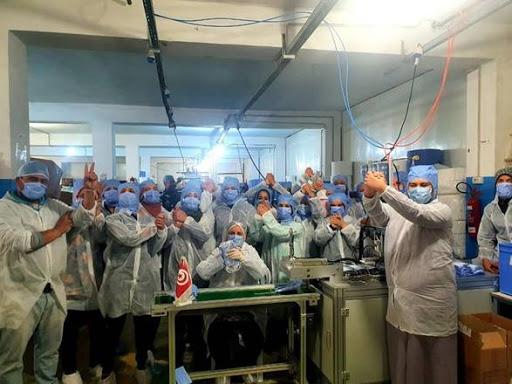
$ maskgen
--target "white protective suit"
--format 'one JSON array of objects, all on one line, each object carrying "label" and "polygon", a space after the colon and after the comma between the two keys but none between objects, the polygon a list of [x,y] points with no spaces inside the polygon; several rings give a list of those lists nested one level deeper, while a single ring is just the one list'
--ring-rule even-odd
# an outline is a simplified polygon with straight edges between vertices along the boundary
[{"label": "white protective suit", "polygon": [[[66,314],[66,295],[61,276],[66,267],[66,259],[67,251],[66,236],[63,236],[41,248],[42,237],[39,233],[53,228],[62,215],[72,209],[58,200],[49,199],[37,210],[12,192],[8,192],[0,201],[0,328],[6,328],[17,329],[28,315],[34,305],[41,295],[47,283],[51,284],[58,307],[62,313]],[[89,211],[81,206],[72,213],[74,227],[80,227],[90,225],[94,217],[95,207]]]},{"label": "white protective suit", "polygon": [[348,225],[342,230],[331,228],[329,218],[324,218],[317,227],[314,234],[314,241],[321,249],[322,257],[330,261],[337,261],[344,258],[353,259],[358,259],[357,249],[358,245],[360,228],[356,221],[351,217],[347,215],[343,219]]},{"label": "white protective suit", "polygon": [[289,223],[279,223],[270,210],[263,215],[261,220],[257,220],[262,226],[261,230],[263,234],[263,244],[262,257],[266,265],[270,268],[272,275],[272,283],[277,284],[287,282],[289,278],[282,268],[282,263],[289,259],[291,250],[291,236],[293,236],[293,253],[295,258],[304,258],[304,228],[302,223],[293,221]]},{"label": "white protective suit", "polygon": [[178,275],[179,263],[182,256],[186,256],[193,279],[196,274],[196,267],[201,261],[205,260],[215,247],[214,231],[215,221],[211,206],[201,206],[206,210],[201,213],[201,219],[197,221],[189,215],[180,229],[174,226],[174,224],[169,227],[169,233],[167,242],[171,245],[171,249],[166,270],[168,275],[165,278],[166,289],[175,292],[176,280]]},{"label": "white protective suit", "polygon": [[218,246],[206,259],[202,261],[197,267],[197,272],[202,279],[210,281],[210,288],[217,288],[234,287],[246,285],[254,285],[270,283],[270,271],[253,247],[244,242],[241,250],[245,256],[238,271],[231,273],[226,272],[221,250]]},{"label": "white protective suit", "polygon": [[[435,200],[427,204],[417,204],[402,193],[388,186],[385,192],[370,199],[364,197],[364,205],[371,219],[377,226],[386,227],[385,238],[385,260],[386,276],[389,289],[388,307],[386,319],[392,326],[403,332],[418,335],[440,337],[454,335],[457,331],[457,300],[455,274],[452,259],[452,215],[449,207]],[[388,205],[381,203],[381,197]]]},{"label": "white protective suit", "polygon": [[105,218],[105,223],[107,234],[107,246],[105,250],[106,267],[102,284],[99,294],[99,306],[102,313],[105,317],[116,318],[129,313],[137,316],[150,314],[155,292],[161,290],[160,275],[160,260],[158,255],[167,238],[167,228],[163,230],[157,230],[154,219],[144,208],[140,207],[136,219],[131,215],[124,213],[116,213]]},{"label": "white protective suit", "polygon": [[479,253],[478,258],[474,260],[476,263],[481,264],[484,257],[492,261],[499,262],[499,257],[497,247],[498,243],[512,243],[512,230],[510,227],[512,224],[512,199],[509,203],[505,215],[498,204],[498,196],[492,202],[485,207],[478,232],[478,237]]}]

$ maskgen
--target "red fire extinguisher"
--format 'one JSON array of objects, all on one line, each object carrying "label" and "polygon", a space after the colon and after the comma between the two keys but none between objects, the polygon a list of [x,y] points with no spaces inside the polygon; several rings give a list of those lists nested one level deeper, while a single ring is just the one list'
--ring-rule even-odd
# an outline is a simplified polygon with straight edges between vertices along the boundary
[{"label": "red fire extinguisher", "polygon": [[471,197],[467,200],[466,207],[466,216],[467,234],[472,238],[476,240],[481,219],[481,206],[479,198],[480,193],[476,190],[471,190]]}]

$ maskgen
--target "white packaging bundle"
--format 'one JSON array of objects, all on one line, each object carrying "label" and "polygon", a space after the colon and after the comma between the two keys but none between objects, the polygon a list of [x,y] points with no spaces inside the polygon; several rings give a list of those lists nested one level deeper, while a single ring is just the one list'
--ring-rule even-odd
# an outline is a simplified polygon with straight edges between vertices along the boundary
[{"label": "white packaging bundle", "polygon": [[438,197],[439,201],[447,205],[451,208],[452,212],[452,217],[454,221],[465,221],[465,199],[464,195],[460,194],[452,194],[450,195],[439,195]]},{"label": "white packaging bundle", "polygon": [[460,182],[465,182],[466,178],[465,172],[466,174],[465,168],[449,168],[438,170],[438,195],[457,194],[456,185]]}]

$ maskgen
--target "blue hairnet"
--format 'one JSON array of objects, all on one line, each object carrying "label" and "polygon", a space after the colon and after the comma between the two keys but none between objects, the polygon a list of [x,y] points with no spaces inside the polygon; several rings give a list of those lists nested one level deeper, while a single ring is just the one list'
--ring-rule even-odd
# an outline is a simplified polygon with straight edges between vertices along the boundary
[{"label": "blue hairnet", "polygon": [[104,180],[102,183],[104,189],[108,187],[113,187],[117,189],[120,183],[118,180],[112,179],[106,179],[108,180]]},{"label": "blue hairnet", "polygon": [[408,180],[408,172],[406,171],[398,171],[398,173],[395,172],[394,175],[395,178],[399,180],[400,183],[402,183],[406,184]]},{"label": "blue hairnet", "polygon": [[279,204],[285,202],[289,204],[295,210],[296,202],[293,196],[289,194],[282,194],[278,196],[277,202],[278,206]]},{"label": "blue hairnet", "polygon": [[234,177],[228,176],[229,177],[225,177],[223,182],[222,187],[223,190],[227,188],[228,187],[233,187],[238,190],[240,190],[240,183],[238,179]]},{"label": "blue hairnet", "polygon": [[43,177],[49,180],[49,171],[47,165],[42,162],[33,160],[35,161],[30,161],[26,163],[20,167],[17,173],[17,177],[34,176],[38,176]]},{"label": "blue hairnet", "polygon": [[137,196],[138,197],[140,193],[140,188],[138,184],[136,183],[128,182],[124,182],[126,183],[121,183],[118,187],[119,194],[123,188],[133,188],[134,192]]},{"label": "blue hairnet", "polygon": [[333,184],[340,181],[343,181],[343,184],[347,185],[348,184],[348,180],[346,176],[342,175],[335,175],[333,178]]},{"label": "blue hairnet", "polygon": [[197,179],[192,179],[194,180],[189,180],[185,185],[181,193],[181,199],[184,199],[189,194],[194,192],[198,194],[198,198],[200,197],[202,190],[202,184],[201,180]]},{"label": "blue hairnet", "polygon": [[339,193],[334,193],[327,197],[330,204],[334,201],[336,200],[340,200],[344,205],[346,208],[349,207],[350,203],[350,201],[348,197],[345,193],[341,193],[337,192]]},{"label": "blue hairnet", "polygon": [[255,187],[256,186],[262,182],[262,180],[260,179],[252,179],[248,181],[248,187],[251,188]]},{"label": "blue hairnet", "polygon": [[428,181],[432,184],[433,190],[433,195],[434,199],[437,195],[438,187],[438,172],[433,165],[420,165],[418,166],[414,166],[410,168],[408,176],[408,183],[412,182],[418,179],[423,179]]},{"label": "blue hairnet", "polygon": [[261,191],[264,191],[268,193],[269,197],[269,203],[272,204],[273,198],[274,198],[272,190],[266,187],[261,187],[260,190],[259,188],[253,198],[252,204],[255,206],[257,205],[258,201],[258,197]]},{"label": "blue hairnet", "polygon": [[147,179],[139,184],[140,188],[140,190],[142,190],[149,186],[156,185],[156,183],[151,179]]},{"label": "blue hairnet", "polygon": [[[361,192],[361,190],[364,184],[364,182],[360,182],[355,186],[354,190],[357,192]],[[402,180],[401,178],[400,180]]]},{"label": "blue hairnet", "polygon": [[335,188],[334,184],[330,183],[324,183],[324,187],[323,188],[327,191],[331,193],[334,193],[335,189]]}]

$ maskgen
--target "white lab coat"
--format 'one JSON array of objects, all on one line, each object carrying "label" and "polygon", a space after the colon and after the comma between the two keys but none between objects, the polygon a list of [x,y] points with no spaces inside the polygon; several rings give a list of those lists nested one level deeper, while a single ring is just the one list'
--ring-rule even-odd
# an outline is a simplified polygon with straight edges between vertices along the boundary
[{"label": "white lab coat", "polygon": [[153,217],[141,206],[138,212],[137,219],[125,213],[117,213],[106,217],[107,245],[105,251],[106,267],[99,295],[99,306],[102,313],[105,317],[116,318],[129,313],[137,316],[150,314],[154,298],[154,293],[161,289],[160,276],[160,260],[158,254],[167,238],[167,228],[158,231]]},{"label": "white lab coat", "polygon": [[171,246],[171,249],[166,270],[165,282],[166,288],[174,292],[179,269],[179,263],[182,256],[186,257],[192,277],[195,278],[197,265],[208,256],[215,247],[214,230],[215,220],[210,206],[202,214],[199,222],[189,216],[185,221],[182,227],[179,229],[172,224],[169,228],[168,242]]},{"label": "white lab coat", "polygon": [[215,248],[211,254],[197,266],[197,272],[202,279],[210,281],[209,288],[215,288],[236,287],[246,285],[253,285],[270,283],[270,271],[253,247],[246,243],[244,243],[241,249],[245,256],[238,271],[229,274],[225,269],[224,261],[220,247]]},{"label": "white lab coat", "polygon": [[[435,200],[428,204],[417,204],[400,192],[388,186],[384,193],[371,199],[364,198],[364,204],[373,223],[386,228],[385,239],[385,258],[386,276],[389,289],[387,319],[390,324],[401,331],[417,335],[443,337],[457,333],[457,306],[456,283],[452,257],[452,217],[450,207]],[[387,205],[380,203],[381,196]]]},{"label": "white lab coat", "polygon": [[496,197],[492,202],[485,207],[478,233],[478,237],[479,253],[478,258],[474,260],[477,264],[481,264],[483,258],[486,258],[496,262],[499,260],[497,248],[498,243],[512,243],[512,230],[510,227],[512,224],[512,199],[509,203],[505,215],[501,210],[498,204],[498,198]]},{"label": "white lab coat", "polygon": [[266,265],[270,268],[272,275],[272,282],[276,284],[288,282],[289,277],[283,270],[282,265],[290,256],[290,246],[291,234],[293,237],[293,253],[295,258],[305,258],[304,245],[304,228],[301,223],[293,221],[289,223],[279,223],[273,215],[271,211],[267,211],[262,217],[262,221],[263,244],[262,257]]},{"label": "white lab coat", "polygon": [[[15,193],[9,192],[0,201],[0,328],[6,328],[17,329],[28,316],[32,308],[41,295],[46,284],[50,283],[53,289],[58,308],[66,314],[66,295],[61,276],[66,267],[67,247],[65,235],[40,248],[42,238],[39,233],[53,228],[62,215],[72,209],[58,200],[50,199],[38,209],[33,208],[29,203],[17,197]],[[81,206],[73,211],[72,217],[75,228],[89,225],[93,221],[95,208],[89,211]]]},{"label": "white lab coat", "polygon": [[331,228],[329,218],[323,219],[316,229],[314,235],[314,241],[322,249],[322,257],[330,261],[336,261],[343,258],[354,259],[358,259],[357,249],[359,238],[359,234],[360,228],[356,221],[348,215],[343,218],[348,225],[342,230],[335,230]]}]

